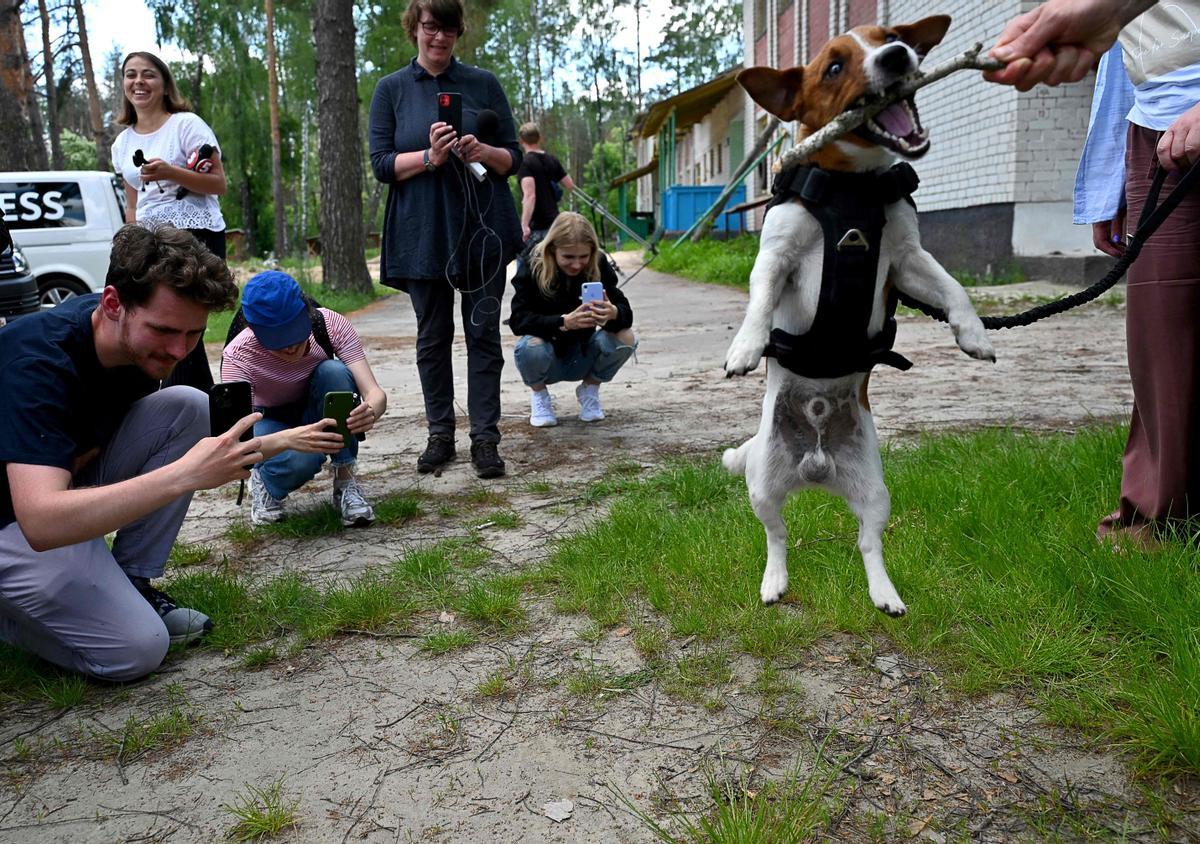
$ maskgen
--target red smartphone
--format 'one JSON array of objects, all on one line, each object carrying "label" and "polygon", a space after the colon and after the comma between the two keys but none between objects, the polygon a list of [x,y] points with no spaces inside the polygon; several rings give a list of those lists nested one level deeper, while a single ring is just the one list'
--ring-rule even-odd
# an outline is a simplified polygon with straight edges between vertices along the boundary
[{"label": "red smartphone", "polygon": [[462,95],[457,92],[439,92],[437,96],[438,108],[438,120],[453,127],[457,137],[463,137]]}]

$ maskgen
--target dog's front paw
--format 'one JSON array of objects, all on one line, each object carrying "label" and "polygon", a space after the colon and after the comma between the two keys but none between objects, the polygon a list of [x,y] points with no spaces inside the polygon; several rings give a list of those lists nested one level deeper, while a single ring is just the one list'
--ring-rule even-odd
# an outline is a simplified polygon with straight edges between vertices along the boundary
[{"label": "dog's front paw", "polygon": [[970,320],[958,326],[956,330],[956,340],[961,350],[973,358],[995,362],[996,358],[993,347],[982,324],[976,316]]},{"label": "dog's front paw", "polygon": [[767,338],[763,336],[754,336],[743,330],[738,333],[728,350],[724,364],[726,376],[743,375],[753,370],[758,366],[767,343]]}]

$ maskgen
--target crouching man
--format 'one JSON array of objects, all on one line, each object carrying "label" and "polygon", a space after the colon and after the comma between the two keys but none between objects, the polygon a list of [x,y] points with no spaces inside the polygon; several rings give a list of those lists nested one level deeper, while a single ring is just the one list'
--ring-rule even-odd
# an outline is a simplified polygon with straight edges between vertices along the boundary
[{"label": "crouching man", "polygon": [[297,282],[284,272],[267,271],[250,278],[242,292],[242,315],[247,326],[229,341],[222,356],[222,381],[245,381],[251,384],[254,407],[264,417],[254,426],[267,458],[253,470],[250,481],[251,520],[256,526],[280,521],[285,517],[283,501],[292,492],[316,476],[328,455],[333,468],[332,502],[344,526],[367,526],[375,516],[355,477],[358,443],[355,437],[346,445],[341,434],[328,429],[331,420],[325,418],[325,395],[332,392],[357,394],[359,401],[346,419],[349,432],[357,436],[368,432],[386,409],[387,399],[368,363],[359,335],[346,318],[305,298]]},{"label": "crouching man", "polygon": [[[238,291],[226,266],[187,232],[165,226],[153,232],[130,224],[114,236],[105,290],[26,318],[0,332],[0,588],[0,639],[63,667],[106,680],[132,680],[158,668],[170,644],[191,641],[211,629],[211,621],[200,612],[182,607],[149,582],[161,575],[194,492],[249,476],[246,467],[262,459],[257,438],[241,443],[238,436],[258,419],[251,414],[219,438],[209,437],[208,397],[193,387],[178,386],[159,390],[159,385],[202,339],[210,311],[231,308]],[[111,551],[104,538],[116,532]]]}]

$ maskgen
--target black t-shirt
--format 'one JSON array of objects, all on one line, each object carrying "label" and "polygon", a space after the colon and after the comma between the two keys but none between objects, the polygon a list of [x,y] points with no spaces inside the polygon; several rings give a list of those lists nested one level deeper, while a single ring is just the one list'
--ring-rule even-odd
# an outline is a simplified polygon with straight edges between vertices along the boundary
[{"label": "black t-shirt", "polygon": [[96,294],[74,298],[55,308],[14,322],[0,331],[0,445],[0,528],[15,521],[7,472],[8,463],[40,465],[73,470],[75,458],[109,442],[133,403],[158,389],[158,383],[134,366],[102,368],[96,354],[91,316],[101,298]]},{"label": "black t-shirt", "polygon": [[559,161],[547,152],[528,152],[523,158],[518,174],[518,183],[526,177],[533,177],[535,184],[535,203],[530,225],[531,230],[547,230],[559,212],[558,203],[551,182],[561,181],[567,174]]}]

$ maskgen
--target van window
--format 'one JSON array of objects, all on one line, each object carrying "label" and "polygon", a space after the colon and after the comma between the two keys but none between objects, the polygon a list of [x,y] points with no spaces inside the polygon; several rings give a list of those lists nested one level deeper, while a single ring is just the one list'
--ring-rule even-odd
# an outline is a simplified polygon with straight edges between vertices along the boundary
[{"label": "van window", "polygon": [[74,181],[58,182],[0,182],[0,213],[10,230],[41,228],[81,227],[86,226],[85,210],[79,183]]},{"label": "van window", "polygon": [[124,189],[124,182],[122,178],[114,174],[111,179],[111,185],[115,195],[120,213],[120,219],[124,222],[126,215],[126,195]]}]

